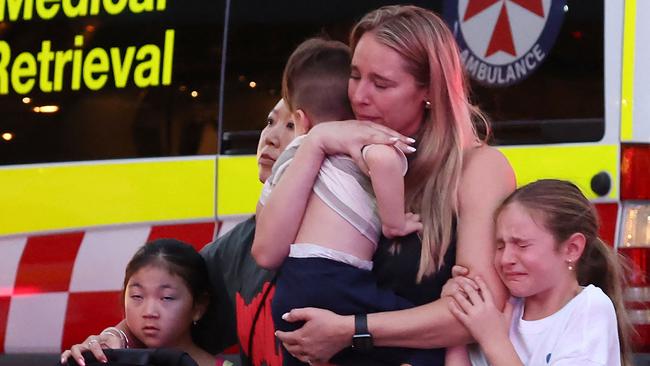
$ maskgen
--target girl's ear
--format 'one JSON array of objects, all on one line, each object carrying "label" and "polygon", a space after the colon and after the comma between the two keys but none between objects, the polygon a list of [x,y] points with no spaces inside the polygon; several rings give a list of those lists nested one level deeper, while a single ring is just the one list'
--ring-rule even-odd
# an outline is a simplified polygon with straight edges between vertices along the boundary
[{"label": "girl's ear", "polygon": [[294,121],[296,134],[297,136],[306,134],[310,130],[313,125],[312,121],[302,109],[298,109],[292,114],[292,118]]},{"label": "girl's ear", "polygon": [[202,318],[206,311],[209,303],[209,297],[207,293],[205,293],[202,295],[196,300],[195,301],[193,309],[192,320],[196,322],[197,321]]},{"label": "girl's ear", "polygon": [[565,244],[562,249],[566,260],[575,263],[579,260],[585,248],[586,242],[585,236],[581,233],[573,233],[565,242]]}]

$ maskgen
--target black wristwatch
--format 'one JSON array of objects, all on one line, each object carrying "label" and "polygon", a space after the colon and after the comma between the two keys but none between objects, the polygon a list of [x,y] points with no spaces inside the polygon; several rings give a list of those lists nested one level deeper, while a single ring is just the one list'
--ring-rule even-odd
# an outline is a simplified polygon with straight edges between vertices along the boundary
[{"label": "black wristwatch", "polygon": [[369,351],[373,349],[373,343],[372,336],[368,330],[367,323],[367,315],[365,314],[355,315],[355,332],[353,336],[352,342],[352,346],[355,350],[362,351]]}]

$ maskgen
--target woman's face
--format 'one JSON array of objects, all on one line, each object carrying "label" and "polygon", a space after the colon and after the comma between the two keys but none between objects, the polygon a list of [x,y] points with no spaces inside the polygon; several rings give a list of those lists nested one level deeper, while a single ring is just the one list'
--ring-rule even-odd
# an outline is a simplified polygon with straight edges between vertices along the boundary
[{"label": "woman's face", "polygon": [[190,331],[193,320],[198,320],[203,312],[196,307],[190,291],[181,277],[172,274],[166,269],[156,266],[148,265],[135,272],[128,281],[125,293],[125,306],[126,320],[129,328],[137,338],[150,348],[171,347],[178,347],[192,340]]},{"label": "woman's face", "polygon": [[357,119],[371,121],[385,125],[409,137],[415,134],[423,121],[424,113],[424,103],[426,95],[426,88],[417,84],[415,78],[405,70],[405,61],[402,56],[392,49],[379,43],[371,32],[367,32],[361,37],[353,54],[348,92],[352,107]]},{"label": "woman's face", "polygon": [[503,282],[508,288],[513,296],[522,297],[528,297],[549,298],[564,280],[571,280],[571,273],[568,269],[566,259],[558,248],[555,238],[543,225],[540,215],[532,216],[529,210],[515,202],[507,205],[498,216],[496,224],[497,246],[495,258],[495,266]]},{"label": "woman's face", "polygon": [[291,113],[282,98],[268,115],[265,128],[262,130],[257,150],[258,175],[261,182],[265,182],[271,173],[271,169],[275,161],[290,142],[296,137],[295,126],[291,119]]}]

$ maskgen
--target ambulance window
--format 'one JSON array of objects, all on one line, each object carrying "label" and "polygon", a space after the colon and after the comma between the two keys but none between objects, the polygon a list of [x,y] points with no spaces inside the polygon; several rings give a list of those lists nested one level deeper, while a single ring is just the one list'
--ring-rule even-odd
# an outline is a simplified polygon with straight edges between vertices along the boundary
[{"label": "ambulance window", "polygon": [[18,7],[32,1],[7,1],[6,19],[0,19],[0,137],[0,164],[12,164],[205,154],[214,154],[217,150],[217,126],[219,82],[225,0],[162,1],[161,0],[116,2],[74,1],[34,8],[31,18]]},{"label": "ambulance window", "polygon": [[[489,116],[493,124],[494,142],[504,145],[599,141],[604,135],[604,1],[569,1],[562,10],[564,17],[562,24],[556,14],[547,14],[546,28],[541,32],[551,32],[553,26],[559,27],[557,38],[552,46],[548,47],[549,41],[533,43],[529,58],[532,65],[538,55],[545,54],[545,58],[537,68],[521,81],[505,87],[493,86],[473,76],[471,84],[474,99]],[[511,19],[513,38],[517,38],[517,19]],[[507,68],[502,67],[503,72],[499,77],[506,79]],[[500,48],[508,48],[503,43]]]},{"label": "ambulance window", "polygon": [[[316,1],[281,0],[276,1],[246,0],[232,2],[225,81],[223,129],[221,153],[227,154],[255,153],[259,132],[264,126],[268,112],[281,97],[281,79],[284,66],[289,56],[296,46],[309,37],[323,35],[347,43],[350,29],[358,19],[371,10],[387,4],[394,4],[395,1],[344,0]],[[437,2],[425,1],[410,1],[411,4],[427,7],[439,12],[441,7]]]}]

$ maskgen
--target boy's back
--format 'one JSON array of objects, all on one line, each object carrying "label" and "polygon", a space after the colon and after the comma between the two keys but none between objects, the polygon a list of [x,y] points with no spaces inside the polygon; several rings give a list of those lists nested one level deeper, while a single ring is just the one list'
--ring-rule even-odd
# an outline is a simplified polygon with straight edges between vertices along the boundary
[{"label": "boy's back", "polygon": [[[350,157],[342,155],[327,156],[322,165],[294,243],[317,245],[349,254],[370,263],[382,230],[382,224],[379,219],[377,203],[374,191],[379,191],[379,213],[391,229],[390,234],[401,234],[400,229],[404,226],[403,179],[407,164],[402,152],[390,146],[367,146],[363,155],[372,172],[369,178]],[[314,38],[303,42],[289,58],[283,76],[283,96],[292,113],[296,127],[302,132],[306,132],[315,125],[323,122],[349,119],[354,118],[347,95],[351,59],[349,48],[340,42]],[[301,142],[299,137],[286,150],[276,164],[272,178],[267,184],[267,190],[276,183]]]}]

